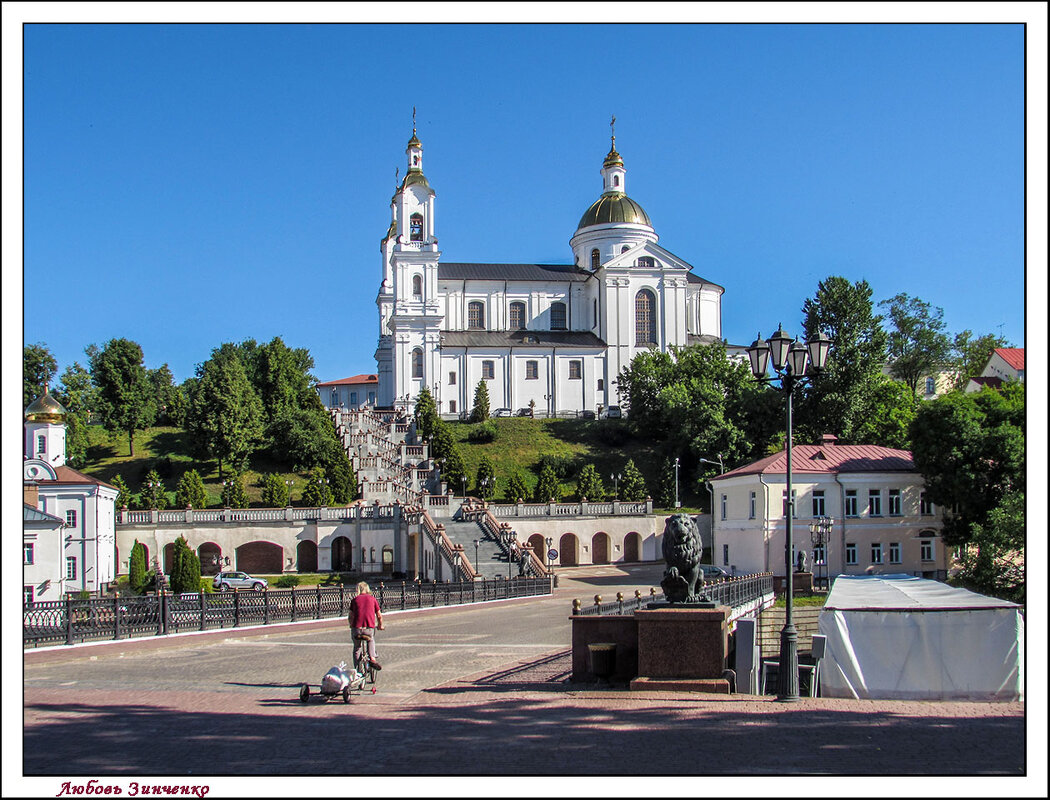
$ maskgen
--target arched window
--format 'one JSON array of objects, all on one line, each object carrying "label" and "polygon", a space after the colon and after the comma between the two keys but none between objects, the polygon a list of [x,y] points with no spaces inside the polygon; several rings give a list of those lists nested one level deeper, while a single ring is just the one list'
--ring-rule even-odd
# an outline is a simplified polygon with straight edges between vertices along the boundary
[{"label": "arched window", "polygon": [[593,249],[591,252],[591,269],[597,269],[600,265],[600,255],[598,249]]},{"label": "arched window", "polygon": [[628,245],[623,245],[621,249],[621,253],[625,253],[626,252],[630,249]]},{"label": "arched window", "polygon": [[485,330],[485,319],[484,304],[480,301],[471,301],[468,305],[468,313],[467,315],[468,329],[475,330]]},{"label": "arched window", "polygon": [[525,309],[525,304],[522,302],[511,302],[509,309],[509,328],[512,330],[522,330],[526,328]]},{"label": "arched window", "polygon": [[551,304],[550,313],[550,317],[551,321],[550,326],[552,330],[563,330],[567,328],[566,319],[566,307],[564,303],[560,302],[555,302]]},{"label": "arched window", "polygon": [[651,291],[646,288],[637,293],[635,302],[636,328],[636,345],[657,344],[656,315],[656,302],[655,297]]},{"label": "arched window", "polygon": [[423,378],[423,352],[421,348],[415,348],[412,352],[412,378]]},{"label": "arched window", "polygon": [[414,297],[421,298],[422,296],[422,276],[417,274],[412,277],[412,293]]},{"label": "arched window", "polygon": [[410,240],[414,242],[423,242],[423,218],[421,214],[416,213],[411,215],[410,220]]},{"label": "arched window", "polygon": [[613,178],[613,186],[618,188],[620,184],[620,180],[618,175],[614,175]]}]

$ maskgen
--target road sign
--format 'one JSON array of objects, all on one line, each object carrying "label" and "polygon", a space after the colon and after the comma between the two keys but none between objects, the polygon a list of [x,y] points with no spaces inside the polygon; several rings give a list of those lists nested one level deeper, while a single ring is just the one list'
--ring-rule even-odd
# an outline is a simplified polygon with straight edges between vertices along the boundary
[{"label": "road sign", "polygon": [[548,561],[553,561],[557,559],[559,555],[557,549],[550,549],[547,554]]}]

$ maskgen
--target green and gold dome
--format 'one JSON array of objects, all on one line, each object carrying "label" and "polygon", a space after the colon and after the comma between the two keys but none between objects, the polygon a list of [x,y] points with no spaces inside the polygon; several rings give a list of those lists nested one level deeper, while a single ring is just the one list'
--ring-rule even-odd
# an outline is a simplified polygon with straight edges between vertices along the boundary
[{"label": "green and gold dome", "polygon": [[32,402],[25,410],[25,420],[33,422],[63,422],[67,411],[51,394],[46,384],[45,391],[43,395]]}]

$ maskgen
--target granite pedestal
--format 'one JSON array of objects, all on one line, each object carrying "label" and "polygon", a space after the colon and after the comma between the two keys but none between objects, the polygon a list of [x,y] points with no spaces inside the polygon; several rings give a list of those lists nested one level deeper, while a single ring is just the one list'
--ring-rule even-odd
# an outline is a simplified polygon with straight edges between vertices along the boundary
[{"label": "granite pedestal", "polygon": [[723,678],[727,657],[729,606],[719,606],[712,608],[687,608],[670,606],[662,608],[639,609],[635,615],[638,638],[638,677],[631,682],[631,689],[661,689],[729,693],[729,682]]}]

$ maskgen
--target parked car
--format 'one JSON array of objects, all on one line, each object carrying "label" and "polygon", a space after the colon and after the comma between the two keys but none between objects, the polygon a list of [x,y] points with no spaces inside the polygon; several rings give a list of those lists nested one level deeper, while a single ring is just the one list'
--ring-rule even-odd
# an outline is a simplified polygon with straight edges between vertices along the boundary
[{"label": "parked car", "polygon": [[614,405],[608,407],[605,411],[603,417],[611,419],[617,419],[622,418],[623,415],[620,406]]},{"label": "parked car", "polygon": [[213,580],[213,585],[215,590],[224,592],[233,589],[245,588],[260,591],[267,588],[268,582],[263,578],[254,577],[246,573],[237,571],[228,571],[217,574]]},{"label": "parked car", "polygon": [[512,411],[508,408],[496,408],[491,414],[492,417],[508,417],[512,416]]},{"label": "parked car", "polygon": [[705,581],[711,581],[720,580],[732,577],[731,573],[727,570],[720,566],[714,565],[702,564],[701,567]]},{"label": "parked car", "polygon": [[525,407],[520,409],[516,412],[515,416],[520,417],[532,417],[532,411],[529,407]]},{"label": "parked car", "polygon": [[590,410],[583,410],[579,412],[579,418],[584,419],[591,420],[595,419],[595,412]]}]

